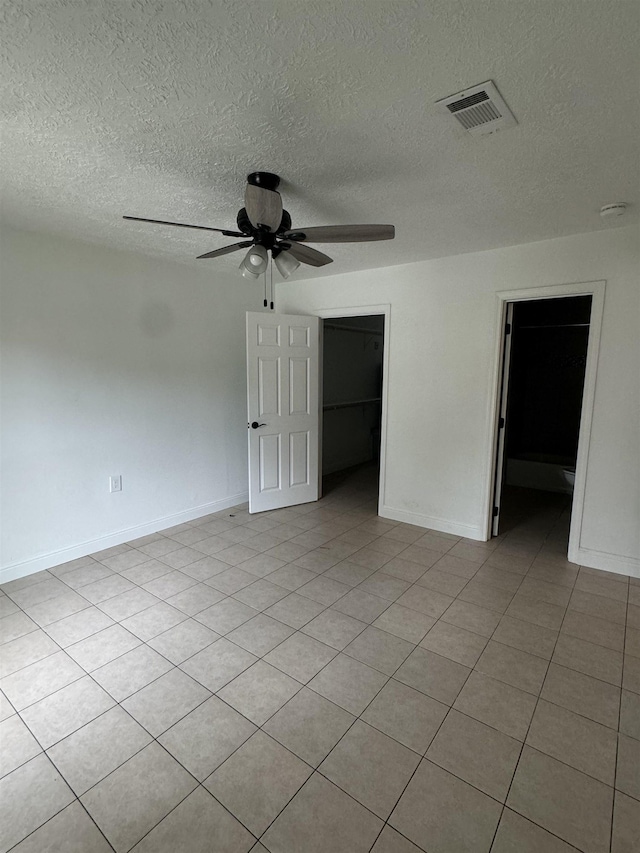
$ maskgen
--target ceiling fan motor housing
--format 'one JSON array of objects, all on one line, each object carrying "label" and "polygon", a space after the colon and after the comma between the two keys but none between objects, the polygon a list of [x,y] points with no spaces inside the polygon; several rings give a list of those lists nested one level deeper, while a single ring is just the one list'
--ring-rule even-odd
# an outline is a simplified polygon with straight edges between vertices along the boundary
[{"label": "ceiling fan motor housing", "polygon": [[[264,239],[270,237],[275,237],[273,232],[262,231],[254,227],[249,218],[246,210],[243,206],[238,212],[236,220],[238,229],[243,233],[256,238],[260,243]],[[278,236],[291,228],[291,217],[288,211],[283,210],[281,221],[276,233]]]},{"label": "ceiling fan motor housing", "polygon": [[280,177],[274,173],[266,172],[255,172],[247,175],[247,182],[252,185],[260,187],[264,189],[275,191],[279,185],[280,181]]}]

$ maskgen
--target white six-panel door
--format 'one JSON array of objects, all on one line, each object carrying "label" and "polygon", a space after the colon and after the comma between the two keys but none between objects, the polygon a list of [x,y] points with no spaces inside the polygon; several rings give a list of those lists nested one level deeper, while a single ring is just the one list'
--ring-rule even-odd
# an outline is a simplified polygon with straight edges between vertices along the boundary
[{"label": "white six-panel door", "polygon": [[506,423],[508,403],[509,383],[513,334],[512,335],[513,321],[513,303],[507,303],[504,345],[502,361],[502,381],[499,414],[498,439],[496,457],[492,527],[492,535],[497,536],[499,532],[499,518],[502,492],[505,478],[506,430]]},{"label": "white six-panel door", "polygon": [[257,512],[319,500],[319,378],[320,372],[319,349],[320,322],[319,317],[247,312],[247,366],[249,465],[249,513]]}]

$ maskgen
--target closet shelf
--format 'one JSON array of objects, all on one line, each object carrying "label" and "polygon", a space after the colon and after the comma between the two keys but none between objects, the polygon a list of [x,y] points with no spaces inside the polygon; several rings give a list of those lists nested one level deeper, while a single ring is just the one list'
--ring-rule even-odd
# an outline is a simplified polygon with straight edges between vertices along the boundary
[{"label": "closet shelf", "polygon": [[348,401],[335,403],[331,403],[323,405],[323,411],[330,411],[345,408],[362,406],[368,404],[381,402],[381,397],[376,397],[353,401]]}]

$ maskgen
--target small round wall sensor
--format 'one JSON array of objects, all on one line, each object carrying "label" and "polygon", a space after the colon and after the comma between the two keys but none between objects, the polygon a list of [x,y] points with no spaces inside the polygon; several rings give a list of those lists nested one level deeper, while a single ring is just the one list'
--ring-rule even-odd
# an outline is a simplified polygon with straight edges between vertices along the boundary
[{"label": "small round wall sensor", "polygon": [[601,217],[606,218],[614,218],[622,215],[625,213],[627,205],[624,203],[613,203],[601,207],[600,212]]}]

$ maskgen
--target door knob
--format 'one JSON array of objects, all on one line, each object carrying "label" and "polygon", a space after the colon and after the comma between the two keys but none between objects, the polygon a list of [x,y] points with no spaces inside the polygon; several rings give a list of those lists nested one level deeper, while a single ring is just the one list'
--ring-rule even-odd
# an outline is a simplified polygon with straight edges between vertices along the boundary
[{"label": "door knob", "polygon": [[263,423],[257,423],[259,422],[255,421],[251,423],[251,427],[252,429],[256,429],[260,427],[267,425]]}]

